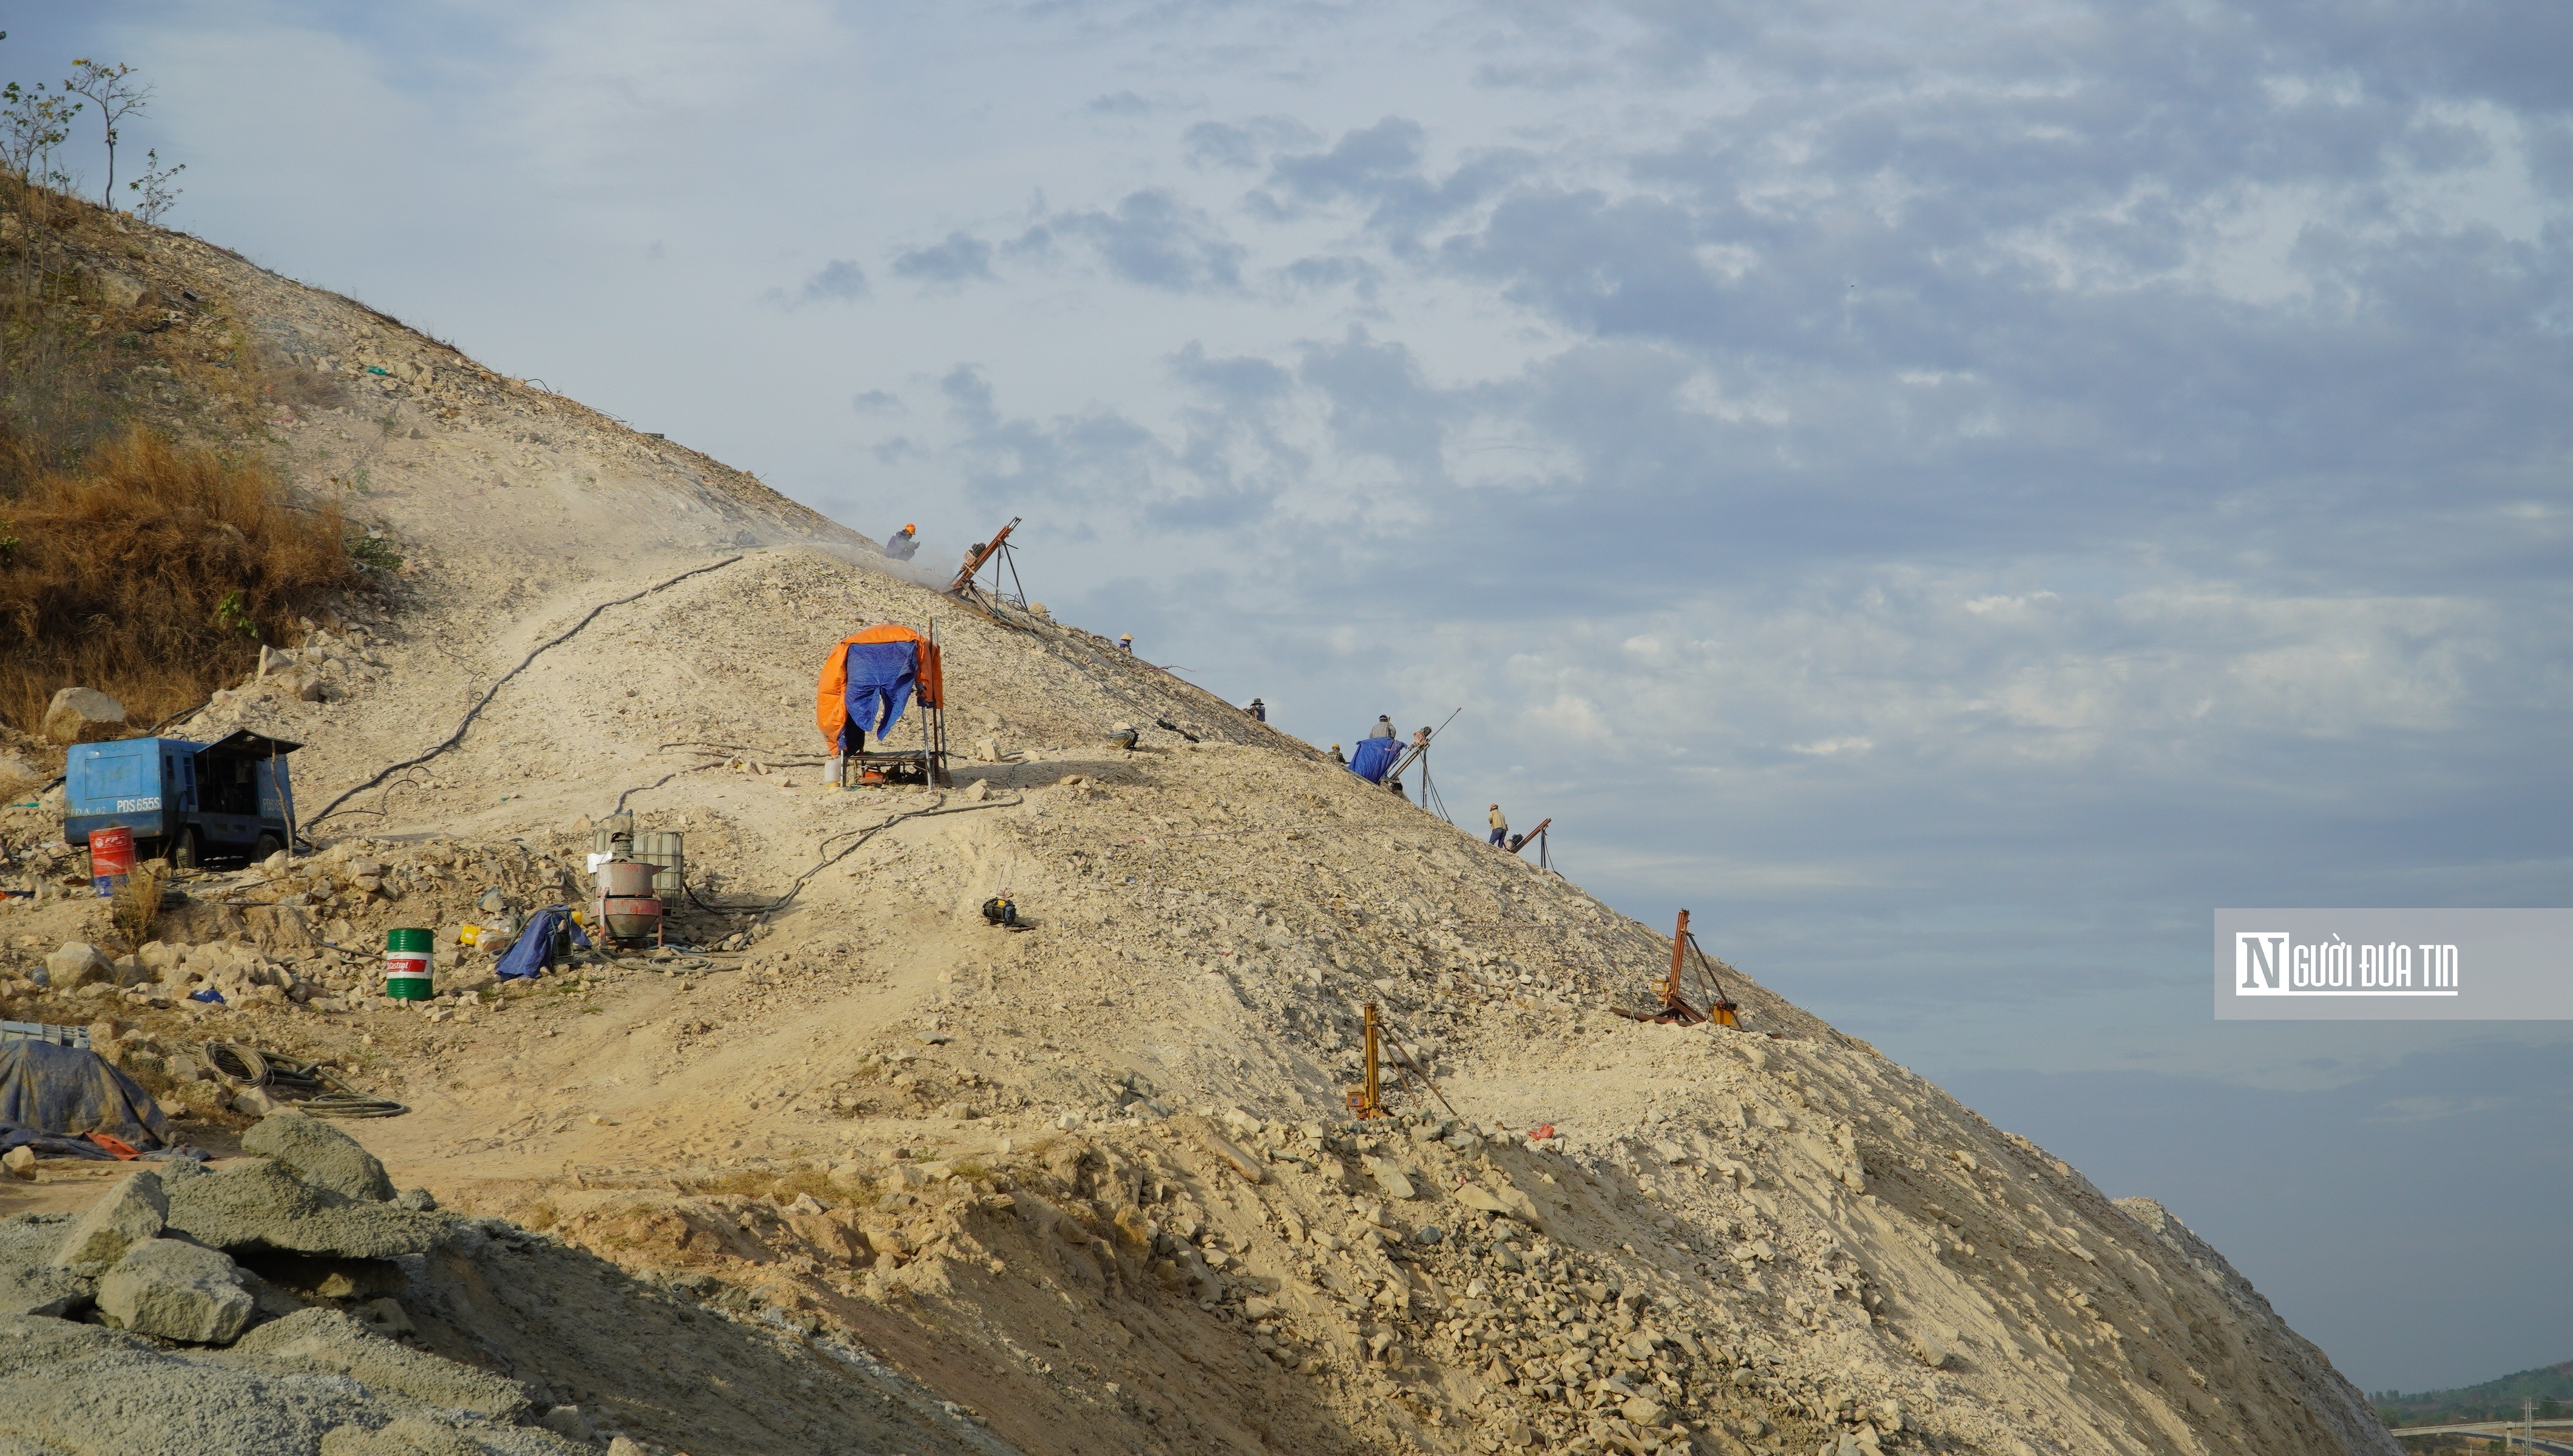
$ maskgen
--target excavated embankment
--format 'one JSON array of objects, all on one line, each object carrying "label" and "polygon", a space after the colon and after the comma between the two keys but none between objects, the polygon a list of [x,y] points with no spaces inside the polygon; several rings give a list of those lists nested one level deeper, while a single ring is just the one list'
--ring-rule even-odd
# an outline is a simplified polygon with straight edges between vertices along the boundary
[{"label": "excavated embankment", "polygon": [[[144,984],[106,1006],[166,1075],[186,1041],[214,1035],[343,1060],[415,1109],[358,1133],[444,1205],[514,1218],[552,1261],[594,1256],[823,1348],[868,1349],[1022,1452],[1626,1450],[2059,1453],[2391,1452],[2360,1397],[2179,1219],[2144,1198],[2112,1201],[2074,1170],[1738,974],[1741,1032],[1626,1022],[1669,943],[1552,875],[1500,854],[1091,634],[1029,613],[973,614],[870,560],[864,543],[711,464],[552,397],[485,377],[374,317],[191,244],[156,242],[168,267],[290,355],[388,361],[367,410],[296,413],[278,424],[299,478],[317,487],[370,463],[365,511],[413,560],[388,601],[321,625],[293,663],[211,707],[187,732],[251,725],[306,743],[295,769],[310,807],[433,746],[489,691],[461,741],[313,825],[323,852],[286,870],[203,880]],[[398,1014],[368,994],[369,946],[391,924],[456,929],[492,891],[518,911],[578,894],[593,819],[620,807],[688,840],[691,938],[739,949],[594,967],[501,995],[477,952],[447,951],[435,1010]],[[939,627],[959,743],[990,742],[948,790],[841,792],[816,784],[811,682],[827,646],[882,619]],[[777,1426],[650,1427],[598,1362],[676,1357],[700,1329],[621,1325],[626,1354],[566,1339],[550,1378],[642,1438],[702,1455],[824,1449]],[[1344,1105],[1367,1002],[1442,1095],[1397,1081],[1392,1120],[1354,1122]],[[497,1304],[427,1310],[457,1344],[528,1337]],[[67,900],[9,913],[15,942],[71,939],[88,913]],[[225,976],[246,990],[230,1011],[191,1011],[178,991]],[[986,926],[975,907],[1006,889],[1035,923],[1025,934]],[[528,654],[606,602],[711,565],[603,612],[490,692]]]}]

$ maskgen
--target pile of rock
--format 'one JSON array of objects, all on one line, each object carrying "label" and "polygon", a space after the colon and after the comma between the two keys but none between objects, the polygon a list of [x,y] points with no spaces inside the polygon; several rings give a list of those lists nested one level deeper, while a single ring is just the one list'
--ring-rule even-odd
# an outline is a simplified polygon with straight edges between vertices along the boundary
[{"label": "pile of rock", "polygon": [[131,1174],[76,1219],[25,1214],[0,1226],[0,1314],[72,1316],[94,1306],[102,1324],[193,1344],[229,1344],[264,1310],[277,1315],[305,1307],[297,1292],[399,1288],[401,1272],[388,1261],[428,1251],[446,1229],[424,1191],[397,1197],[382,1164],[343,1130],[302,1114],[280,1113],[255,1125],[243,1143],[256,1156],[218,1174],[187,1158],[171,1158]]},{"label": "pile of rock", "polygon": [[254,1126],[243,1145],[257,1156],[215,1173],[182,1158],[133,1173],[81,1215],[31,1214],[0,1221],[0,1378],[13,1394],[0,1405],[0,1449],[76,1453],[276,1449],[347,1453],[503,1452],[515,1456],[559,1456],[596,1447],[562,1437],[519,1383],[408,1347],[388,1335],[413,1328],[399,1298],[408,1287],[404,1261],[470,1233],[467,1222],[437,1213],[425,1191],[397,1196],[382,1164],[339,1128],[298,1114],[277,1114]]},{"label": "pile of rock", "polygon": [[224,997],[224,1005],[308,1003],[342,997],[356,982],[355,974],[342,968],[337,957],[310,957],[297,961],[278,959],[247,940],[225,939],[196,945],[155,942],[144,944],[134,959],[165,998],[187,998],[210,986]]}]

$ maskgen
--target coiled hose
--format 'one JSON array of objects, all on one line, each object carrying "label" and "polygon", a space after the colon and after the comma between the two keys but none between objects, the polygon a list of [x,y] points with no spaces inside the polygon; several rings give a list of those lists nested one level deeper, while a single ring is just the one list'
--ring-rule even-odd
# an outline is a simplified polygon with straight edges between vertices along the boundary
[{"label": "coiled hose", "polygon": [[329,1066],[320,1062],[308,1062],[235,1044],[211,1041],[205,1043],[206,1060],[220,1081],[232,1088],[268,1090],[300,1098],[300,1110],[315,1116],[355,1119],[401,1115],[411,1110],[401,1102],[360,1092]]}]

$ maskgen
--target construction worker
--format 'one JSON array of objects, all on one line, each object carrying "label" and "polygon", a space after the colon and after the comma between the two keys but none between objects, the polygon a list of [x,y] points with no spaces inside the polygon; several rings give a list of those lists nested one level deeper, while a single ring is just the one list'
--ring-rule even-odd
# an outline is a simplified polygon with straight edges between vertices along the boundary
[{"label": "construction worker", "polygon": [[1490,843],[1495,847],[1502,846],[1508,834],[1507,820],[1497,803],[1490,804],[1488,819],[1490,831]]},{"label": "construction worker", "polygon": [[1268,721],[1267,712],[1264,701],[1256,696],[1249,705],[1249,713],[1256,721],[1264,724]]},{"label": "construction worker", "polygon": [[1133,655],[1134,647],[1134,640],[1131,634],[1121,634],[1119,642],[1124,651],[1129,655]]},{"label": "construction worker", "polygon": [[1340,744],[1335,743],[1330,746],[1330,759],[1336,765],[1344,768],[1348,765]]},{"label": "construction worker", "polygon": [[1394,739],[1398,737],[1398,731],[1391,722],[1388,715],[1380,715],[1367,734],[1368,738]]},{"label": "construction worker", "polygon": [[889,558],[906,561],[912,558],[917,549],[916,525],[907,521],[898,532],[886,538],[882,548],[882,554]]}]

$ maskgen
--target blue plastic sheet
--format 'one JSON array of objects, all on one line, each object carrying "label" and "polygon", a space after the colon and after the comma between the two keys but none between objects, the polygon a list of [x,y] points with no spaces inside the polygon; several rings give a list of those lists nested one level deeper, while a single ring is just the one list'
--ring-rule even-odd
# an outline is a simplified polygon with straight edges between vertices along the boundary
[{"label": "blue plastic sheet", "polygon": [[133,1079],[93,1052],[41,1042],[0,1042],[0,1150],[24,1144],[57,1155],[111,1155],[91,1143],[75,1141],[91,1131],[108,1134],[138,1149],[158,1148],[168,1140],[169,1122],[151,1095]]},{"label": "blue plastic sheet", "polygon": [[590,944],[583,929],[575,923],[570,923],[568,907],[556,905],[537,911],[516,940],[495,966],[495,976],[502,981],[537,977],[550,965],[555,938],[567,924],[571,942],[580,949],[588,949]]},{"label": "blue plastic sheet", "polygon": [[1388,738],[1369,738],[1361,740],[1349,763],[1350,770],[1370,783],[1381,783],[1400,756],[1402,746],[1399,740]]},{"label": "blue plastic sheet", "polygon": [[906,710],[917,685],[918,647],[913,641],[850,644],[846,649],[844,701],[849,719],[840,748],[848,752],[856,746],[845,739],[848,733],[861,732],[881,740]]}]

